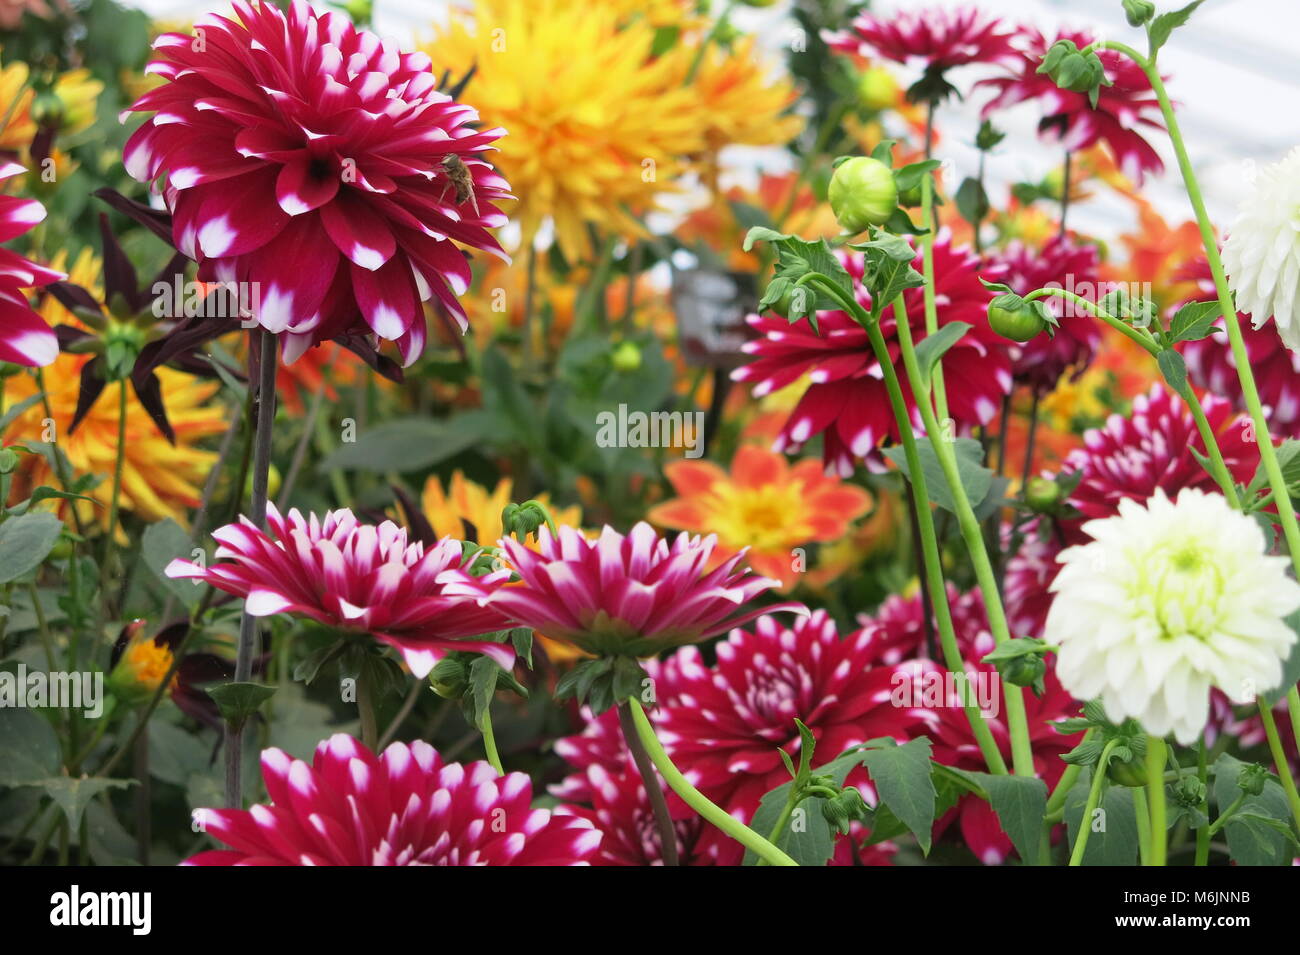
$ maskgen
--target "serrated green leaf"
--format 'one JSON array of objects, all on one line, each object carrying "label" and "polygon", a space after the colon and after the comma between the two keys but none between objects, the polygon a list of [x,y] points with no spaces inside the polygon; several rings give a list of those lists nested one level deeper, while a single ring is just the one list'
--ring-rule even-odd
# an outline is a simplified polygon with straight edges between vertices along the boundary
[{"label": "serrated green leaf", "polygon": [[880,800],[915,836],[924,853],[929,854],[935,809],[936,792],[931,775],[931,744],[928,738],[920,737],[900,746],[888,746],[865,751],[862,760],[870,775]]},{"label": "serrated green leaf", "polygon": [[[990,491],[994,472],[983,465],[983,450],[978,440],[967,438],[957,438],[952,443],[960,479],[972,508],[978,508]],[[939,506],[955,512],[956,504],[933,446],[929,441],[918,441],[917,450],[930,499]],[[910,481],[911,477],[903,446],[897,445],[884,449],[882,453],[897,466]]]},{"label": "serrated green leaf", "polygon": [[1196,0],[1179,10],[1162,14],[1156,17],[1148,26],[1149,46],[1150,56],[1154,59],[1158,51],[1168,40],[1173,30],[1185,24],[1195,10],[1199,7],[1203,0]]},{"label": "serrated green leaf", "polygon": [[1188,384],[1186,363],[1182,355],[1173,349],[1166,349],[1157,353],[1157,364],[1165,380],[1174,391],[1181,396],[1186,397],[1190,396],[1190,389]]},{"label": "serrated green leaf", "polygon": [[1173,342],[1195,341],[1207,337],[1213,329],[1214,322],[1223,313],[1217,301],[1208,302],[1190,303],[1179,309],[1170,321],[1169,333]]},{"label": "serrated green leaf", "polygon": [[248,682],[229,682],[208,687],[207,692],[216,704],[223,718],[229,725],[240,726],[267,700],[276,692],[277,687]]}]

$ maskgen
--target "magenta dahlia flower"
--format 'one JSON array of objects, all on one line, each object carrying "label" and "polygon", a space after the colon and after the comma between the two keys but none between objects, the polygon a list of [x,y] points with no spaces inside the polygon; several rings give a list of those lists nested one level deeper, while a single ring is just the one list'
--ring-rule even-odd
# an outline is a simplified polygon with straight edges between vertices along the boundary
[{"label": "magenta dahlia flower", "polygon": [[751,819],[763,795],[790,779],[777,751],[783,749],[797,760],[800,739],[794,719],[803,720],[817,740],[816,763],[827,762],[851,746],[878,737],[910,738],[922,724],[917,712],[892,705],[895,667],[875,664],[875,643],[864,630],[842,638],[825,610],[819,610],[786,628],[769,616],[760,617],[751,631],[737,629],[715,647],[717,663],[709,668],[695,647],[684,648],[664,663],[671,701],[660,706],[656,722],[659,736],[678,767],[710,798],[745,820]]},{"label": "magenta dahlia flower", "polygon": [[506,221],[493,203],[508,196],[507,185],[481,157],[504,131],[476,128],[477,112],[440,91],[427,54],[400,52],[337,13],[319,13],[302,0],[293,0],[286,15],[270,2],[234,0],[236,20],[210,13],[196,20],[194,35],[167,33],[154,42],[159,55],[146,70],[164,80],[129,108],[154,114],[129,139],[124,156],[129,173],[143,183],[162,178],[162,195],[173,216],[173,239],[179,249],[200,264],[200,279],[257,283],[260,326],[283,337],[286,360],[291,361],[310,346],[338,336],[364,334],[395,342],[405,365],[421,355],[426,334],[422,303],[434,298],[465,327],[465,314],[456,297],[467,289],[471,273],[459,245],[505,255],[488,230]]},{"label": "magenta dahlia flower", "polygon": [[[756,397],[780,390],[807,375],[811,382],[778,437],[775,450],[795,452],[814,435],[823,434],[823,458],[827,467],[847,477],[859,460],[867,460],[886,439],[901,440],[879,366],[865,331],[848,313],[837,311],[818,312],[819,333],[805,318],[791,324],[784,317],[771,314],[751,315],[747,320],[760,336],[742,346],[755,360],[731,373],[734,380],[751,383]],[[935,289],[939,325],[960,320],[974,326],[944,355],[943,366],[950,414],[960,431],[991,422],[1012,385],[1011,362],[1006,340],[992,332],[987,319],[987,305],[993,296],[979,280],[1001,281],[1005,271],[998,265],[981,268],[978,258],[966,248],[954,248],[943,233],[934,246]],[[893,308],[886,308],[880,322],[916,429],[923,427],[896,344],[897,322]],[[926,337],[923,291],[918,288],[903,293],[913,340],[917,344]],[[857,300],[869,309],[871,296],[861,284],[864,262],[862,255],[841,253],[841,260],[854,279]],[[921,269],[920,253],[914,267]]]},{"label": "magenta dahlia flower", "polygon": [[[1272,328],[1255,329],[1249,316],[1239,313],[1237,319],[1271,432],[1280,437],[1300,437],[1300,354],[1286,347]],[[1216,332],[1206,338],[1185,343],[1182,348],[1191,381],[1197,386],[1229,399],[1238,410],[1245,409],[1236,363],[1220,318],[1215,321]],[[1207,260],[1201,259],[1178,272],[1176,281],[1195,281],[1201,294],[1197,300],[1215,299],[1216,293]],[[1175,311],[1185,303],[1178,303],[1170,310]]]},{"label": "magenta dahlia flower", "polygon": [[[1025,384],[1039,394],[1046,394],[1055,388],[1063,374],[1070,370],[1075,378],[1090,365],[1101,336],[1100,320],[1053,295],[1043,300],[1060,321],[1054,336],[1039,335],[1022,344],[1011,344],[1013,377],[1018,384]],[[1017,240],[993,255],[992,259],[1006,268],[1006,276],[1002,281],[1018,293],[1025,294],[1050,285],[1074,291],[1080,286],[1086,291],[1097,288],[1099,260],[1097,248],[1090,244],[1079,244],[1067,236],[1055,236],[1039,249],[1032,249]],[[1095,293],[1081,296],[1095,301]]]},{"label": "magenta dahlia flower", "polygon": [[754,574],[742,565],[743,552],[729,558],[712,571],[707,570],[716,542],[715,534],[703,538],[680,533],[671,545],[648,524],[640,521],[626,536],[607,526],[594,541],[568,526],[560,527],[558,539],[545,526],[539,530],[536,551],[509,537],[499,542],[505,557],[522,580],[502,585],[495,574],[470,583],[479,587],[482,604],[517,623],[596,655],[650,656],[660,651],[709,638],[763,614],[779,611],[808,612],[801,603],[789,602],[744,610],[745,605],[780,582]]},{"label": "magenta dahlia flower", "polygon": [[930,7],[921,9],[896,10],[884,16],[863,12],[853,21],[849,30],[824,32],[823,37],[829,47],[840,52],[866,57],[876,55],[904,64],[913,63],[930,72],[941,72],[953,67],[977,63],[992,64],[1014,62],[1020,55],[1011,42],[1017,33],[1014,29],[1005,29],[1001,21],[988,16],[975,7]]},{"label": "magenta dahlia flower", "polygon": [[446,537],[427,550],[421,542],[408,542],[406,530],[388,520],[377,526],[360,524],[349,509],[304,517],[296,508],[283,518],[273,504],[267,504],[268,534],[245,519],[214,531],[217,564],[205,565],[177,558],[165,568],[169,577],[202,580],[221,590],[244,598],[247,612],[257,617],[283,613],[300,615],[337,630],[366,633],[400,651],[414,675],[422,679],[445,653],[455,650],[476,651],[489,656],[505,668],[513,667],[514,653],[509,645],[488,640],[466,639],[504,629],[507,625],[497,612],[480,606],[468,588],[473,579],[462,567],[462,543]]},{"label": "magenta dahlia flower", "polygon": [[1096,51],[1111,85],[1101,85],[1096,108],[1091,105],[1087,94],[1058,88],[1051,76],[1037,72],[1044,55],[1057,40],[1070,40],[1081,49],[1094,41],[1084,33],[1064,31],[1053,39],[1033,30],[1025,33],[1024,51],[1013,66],[1011,75],[981,80],[976,86],[988,85],[997,95],[983,107],[983,117],[1022,102],[1037,101],[1045,113],[1039,124],[1040,135],[1062,145],[1067,151],[1077,151],[1104,142],[1123,172],[1140,185],[1146,173],[1159,173],[1164,166],[1157,152],[1139,131],[1143,129],[1163,131],[1157,98],[1141,68],[1121,53],[1104,49]]},{"label": "magenta dahlia flower", "polygon": [[[42,286],[66,278],[64,274],[43,267],[10,250],[0,248],[0,361],[31,367],[49,365],[57,356],[59,348],[55,333],[32,308],[22,289]],[[39,201],[0,195],[0,242],[7,242],[24,234],[44,219],[46,212]],[[0,162],[0,181],[21,173],[24,167],[14,162]]]},{"label": "magenta dahlia flower", "polygon": [[[916,658],[899,666],[915,680],[914,700],[926,698],[927,686],[944,687],[940,706],[919,706],[916,711],[924,725],[914,735],[924,734],[932,739],[934,759],[943,764],[979,772],[987,769],[958,696],[948,696],[942,668],[931,660],[919,658],[924,652],[924,620],[919,595],[909,598],[890,596],[873,617],[860,617],[868,633],[881,645],[900,648],[911,642]],[[976,590],[962,595],[949,583],[947,594],[959,646],[970,676],[988,681],[985,685],[998,694],[996,716],[991,708],[986,711],[987,725],[1006,761],[1011,762],[1010,740],[995,666],[978,662],[995,648],[981,594]],[[1024,693],[1030,740],[1037,773],[1052,787],[1066,767],[1059,757],[1079,743],[1081,735],[1060,735],[1051,723],[1077,714],[1080,706],[1058,683],[1049,655],[1042,694]],[[936,824],[938,832],[957,820],[965,843],[984,864],[1000,864],[1014,850],[988,803],[974,796],[966,796]]]},{"label": "magenta dahlia flower", "polygon": [[243,809],[198,809],[193,816],[206,832],[231,848],[201,852],[185,861],[186,865],[338,865],[361,866],[416,865],[587,865],[602,839],[586,820],[531,808],[531,782],[525,773],[498,775],[488,762],[446,763],[427,742],[393,743],[378,757],[353,737],[338,733],[318,745],[311,766],[274,747],[261,753],[263,778],[272,804]]},{"label": "magenta dahlia flower", "polygon": [[[1067,502],[1084,515],[1082,519],[1056,520],[1044,533],[1036,520],[1020,530],[1024,541],[1007,562],[1005,578],[1008,616],[1024,635],[1040,635],[1053,596],[1047,589],[1060,569],[1055,556],[1066,547],[1088,542],[1081,528],[1082,521],[1117,515],[1119,502],[1127,498],[1145,503],[1159,489],[1172,497],[1186,487],[1214,490],[1217,485],[1195,456],[1207,454],[1190,411],[1183,402],[1157,382],[1147,394],[1136,396],[1129,416],[1112,415],[1103,427],[1085,432],[1083,446],[1069,453],[1062,470],[1080,477]],[[1235,481],[1249,481],[1259,459],[1249,418],[1234,411],[1227,399],[1206,393],[1201,402],[1229,470]]]}]

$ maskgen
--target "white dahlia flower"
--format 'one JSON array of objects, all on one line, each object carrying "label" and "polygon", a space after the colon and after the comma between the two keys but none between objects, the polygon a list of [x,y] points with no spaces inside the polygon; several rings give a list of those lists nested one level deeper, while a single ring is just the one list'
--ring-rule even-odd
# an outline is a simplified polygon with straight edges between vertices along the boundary
[{"label": "white dahlia flower", "polygon": [[1272,315],[1282,341],[1293,350],[1300,349],[1300,237],[1300,146],[1280,162],[1264,167],[1256,177],[1253,190],[1243,201],[1223,247],[1223,262],[1239,311],[1251,316],[1253,326],[1258,330]]},{"label": "white dahlia flower", "polygon": [[1056,594],[1046,622],[1045,639],[1059,646],[1056,673],[1067,690],[1081,700],[1100,698],[1111,721],[1135,718],[1151,733],[1162,737],[1171,732],[1182,745],[1195,742],[1207,721],[1210,687],[1218,687],[1234,702],[1245,703],[1281,684],[1283,665],[1297,636],[1283,618],[1300,607],[1300,585],[1286,574],[1287,559],[1266,555],[1263,535],[1253,518],[1232,509],[1222,496],[1185,488],[1173,503],[1160,490],[1144,505],[1132,500],[1120,501],[1118,516],[1090,521],[1082,526],[1094,542],[1064,550],[1057,559],[1064,565],[1050,589]]}]

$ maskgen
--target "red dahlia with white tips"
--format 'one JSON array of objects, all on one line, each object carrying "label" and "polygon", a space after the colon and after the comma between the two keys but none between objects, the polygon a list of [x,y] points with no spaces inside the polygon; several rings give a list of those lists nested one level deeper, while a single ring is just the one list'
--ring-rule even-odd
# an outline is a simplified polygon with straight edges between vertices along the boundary
[{"label": "red dahlia with white tips", "polygon": [[389,520],[377,526],[360,524],[349,509],[327,512],[323,519],[291,510],[286,518],[268,503],[266,533],[245,518],[214,531],[216,563],[202,564],[175,558],[165,570],[169,577],[202,580],[217,588],[245,599],[246,612],[258,617],[282,613],[296,614],[341,631],[365,633],[398,649],[416,677],[422,679],[445,653],[457,650],[482,652],[509,670],[515,655],[508,644],[470,638],[502,630],[508,625],[496,612],[480,607],[473,594],[474,580],[462,567],[462,542],[446,537],[427,550],[420,541],[408,541],[407,531]]},{"label": "red dahlia with white tips", "polygon": [[547,527],[540,528],[535,550],[510,537],[499,541],[505,557],[521,580],[505,585],[496,574],[477,580],[484,605],[515,622],[596,655],[645,656],[720,634],[765,612],[790,611],[807,614],[804,605],[794,602],[744,609],[756,598],[780,582],[753,574],[743,564],[743,551],[708,571],[717,535],[701,538],[682,533],[670,544],[649,525],[641,521],[626,536],[606,526],[596,540],[589,540],[572,527],[562,526],[556,538]]},{"label": "red dahlia with white tips", "polygon": [[265,0],[234,0],[235,19],[209,13],[196,21],[193,35],[169,33],[154,41],[158,56],[146,70],[164,81],[129,108],[153,114],[127,142],[124,156],[128,172],[142,183],[160,180],[177,247],[200,264],[200,279],[257,283],[260,326],[282,337],[289,362],[311,345],[343,335],[367,334],[395,342],[405,365],[419,357],[426,339],[423,302],[435,299],[465,327],[467,319],[456,297],[467,289],[471,274],[460,246],[504,254],[488,229],[506,221],[493,202],[509,197],[507,184],[482,157],[503,130],[476,128],[477,112],[440,91],[427,54],[401,52],[338,13],[319,13],[302,0],[293,0],[286,14]]},{"label": "red dahlia with white tips", "polygon": [[[0,361],[31,367],[39,367],[50,364],[58,355],[58,341],[52,329],[32,308],[23,290],[46,285],[65,278],[64,274],[43,267],[8,249],[0,248]],[[0,242],[7,242],[24,234],[45,218],[45,210],[39,201],[0,195]],[[0,162],[0,181],[24,172],[23,167],[14,162]]]},{"label": "red dahlia with white tips", "polygon": [[975,7],[931,7],[917,10],[895,10],[883,15],[862,13],[853,22],[850,30],[825,33],[825,40],[832,49],[865,57],[876,55],[902,63],[916,62],[928,70],[945,70],[952,67],[976,63],[988,64],[1013,61],[1019,55],[1011,42],[1016,32],[1004,28],[1001,21],[991,18]]},{"label": "red dahlia with white tips", "polygon": [[763,795],[790,779],[777,751],[783,749],[798,761],[799,734],[794,719],[803,720],[817,740],[815,762],[824,764],[855,744],[879,737],[909,738],[921,723],[913,710],[894,706],[891,698],[895,667],[874,665],[876,646],[864,630],[841,638],[827,612],[819,610],[787,627],[770,616],[759,617],[752,630],[735,630],[715,648],[717,664],[707,667],[696,647],[682,649],[665,663],[671,701],[661,707],[656,720],[657,732],[674,762],[702,792],[734,814],[751,819]]},{"label": "red dahlia with white tips", "polygon": [[205,832],[230,848],[202,852],[186,860],[187,865],[316,865],[377,866],[404,865],[501,865],[532,866],[589,864],[602,836],[584,819],[533,808],[529,776],[514,772],[500,777],[488,763],[446,763],[427,742],[393,743],[378,757],[350,735],[338,734],[320,743],[310,765],[276,748],[262,752],[262,772],[271,805],[258,804],[249,809],[197,809],[194,816]]},{"label": "red dahlia with white tips", "polygon": [[[804,318],[792,324],[778,314],[751,315],[747,320],[760,336],[742,346],[755,360],[731,373],[734,380],[751,383],[756,398],[784,388],[807,375],[810,384],[779,435],[775,450],[795,452],[816,434],[823,434],[823,458],[826,466],[844,476],[852,474],[857,461],[868,460],[885,440],[901,441],[881,371],[865,330],[847,313],[836,310],[817,313],[819,332]],[[939,326],[960,320],[973,326],[944,356],[943,367],[950,415],[960,431],[991,421],[1012,384],[1010,356],[1004,340],[990,329],[986,310],[992,295],[979,280],[1001,281],[1005,271],[998,265],[981,267],[978,257],[965,247],[955,247],[941,234],[934,247],[935,294]],[[923,428],[897,345],[897,320],[893,308],[886,308],[879,320],[916,429]],[[923,289],[913,288],[903,293],[912,339],[917,344],[926,337]],[[861,283],[865,261],[860,254],[840,253],[841,261],[854,279],[857,300],[870,309],[870,296]],[[922,268],[920,252],[913,264],[918,271]]]},{"label": "red dahlia with white tips", "polygon": [[1060,144],[1068,151],[1078,151],[1103,142],[1125,174],[1140,184],[1147,172],[1158,173],[1164,166],[1156,150],[1141,136],[1141,129],[1163,131],[1157,98],[1140,66],[1119,52],[1104,49],[1096,51],[1110,84],[1101,86],[1096,107],[1092,107],[1087,94],[1059,88],[1049,75],[1037,72],[1044,56],[1057,40],[1071,40],[1081,49],[1094,42],[1092,36],[1066,30],[1053,39],[1033,30],[1024,33],[1023,52],[1012,67],[1011,75],[985,79],[976,85],[991,87],[997,95],[982,108],[984,116],[1022,102],[1038,101],[1044,113],[1039,123],[1040,135]]},{"label": "red dahlia with white tips", "polygon": [[[963,769],[985,772],[986,766],[958,696],[947,693],[946,671],[930,659],[912,659],[898,668],[914,678],[912,700],[924,725],[914,733],[931,737],[935,761]],[[978,662],[996,647],[979,590],[960,595],[950,583],[946,591],[959,647],[967,666],[967,673],[986,682],[980,685],[996,694],[986,712],[987,725],[1005,760],[1011,763],[1011,748],[1000,682],[994,679],[996,667]],[[1081,737],[1058,735],[1051,723],[1077,714],[1080,706],[1059,684],[1049,654],[1043,694],[1024,693],[1026,716],[1036,772],[1052,787],[1066,767],[1059,757],[1075,746]],[[957,819],[965,843],[984,864],[1001,864],[1013,849],[988,803],[974,796],[966,796],[937,825],[941,830]],[[875,616],[859,618],[878,645],[900,650],[911,643],[914,655],[924,653],[924,619],[919,596],[908,598],[894,596],[885,601]]]}]

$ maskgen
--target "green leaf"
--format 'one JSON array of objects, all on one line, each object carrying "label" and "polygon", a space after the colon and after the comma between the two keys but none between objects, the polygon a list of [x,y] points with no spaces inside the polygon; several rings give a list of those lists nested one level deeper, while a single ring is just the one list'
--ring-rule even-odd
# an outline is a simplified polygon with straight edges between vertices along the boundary
[{"label": "green leaf", "polygon": [[45,398],[45,392],[38,392],[7,408],[0,417],[0,433],[4,432],[19,416]]},{"label": "green leaf", "polygon": [[1158,51],[1168,40],[1173,30],[1185,24],[1193,13],[1200,5],[1203,0],[1196,0],[1179,10],[1159,15],[1149,24],[1148,29],[1150,56],[1154,59]]},{"label": "green leaf", "polygon": [[921,737],[900,746],[885,746],[862,753],[862,761],[870,774],[881,803],[911,830],[926,855],[929,851],[935,811],[936,792],[931,775],[931,744],[929,738]]},{"label": "green leaf", "polygon": [[922,378],[928,390],[933,368],[941,359],[943,355],[955,345],[972,326],[967,322],[953,321],[945,324],[919,342],[915,349],[915,355]]},{"label": "green leaf", "polygon": [[[1100,806],[1104,811],[1104,831],[1092,831],[1081,863],[1086,866],[1133,866],[1137,857],[1138,835],[1136,814],[1131,789],[1120,786],[1109,786],[1103,790]],[[1071,848],[1077,839],[1091,779],[1091,771],[1080,772],[1079,780],[1067,796],[1064,815],[1068,834],[1068,844]]]},{"label": "green leaf", "polygon": [[47,486],[40,486],[33,490],[29,498],[11,507],[9,513],[15,516],[29,512],[32,506],[46,499],[79,500],[88,502],[96,506],[101,506],[99,501],[94,498],[61,490]]},{"label": "green leaf", "polygon": [[1158,366],[1166,381],[1175,392],[1185,398],[1190,396],[1190,389],[1188,384],[1186,363],[1182,355],[1173,349],[1166,349],[1157,353],[1157,360]]},{"label": "green leaf", "polygon": [[[441,462],[481,442],[486,436],[487,418],[480,412],[468,412],[442,420],[421,417],[399,418],[369,427],[359,432],[354,442],[343,444],[327,455],[317,465],[317,471],[323,474],[335,469],[401,473],[425,469]],[[519,407],[519,414],[535,426],[534,409],[525,403]],[[494,350],[484,354],[485,380],[491,363],[490,355],[499,355]]]},{"label": "green leaf", "polygon": [[[972,508],[978,508],[988,494],[992,484],[993,472],[982,464],[983,452],[978,440],[967,438],[957,438],[952,443],[960,479]],[[932,502],[950,511],[956,511],[954,498],[932,444],[928,441],[918,441],[917,448],[929,496]],[[896,445],[882,450],[883,454],[897,465],[910,481],[911,477],[903,446]]]},{"label": "green leaf", "polygon": [[56,515],[46,512],[36,512],[9,519],[0,525],[0,583],[7,583],[23,576],[37,567],[46,557],[57,541],[63,528],[62,523]]},{"label": "green leaf", "polygon": [[914,188],[922,183],[924,176],[941,167],[943,161],[931,159],[908,164],[895,171],[895,181],[899,192],[904,193]]},{"label": "green leaf", "polygon": [[165,588],[187,606],[193,606],[198,600],[203,589],[190,579],[176,579],[165,576],[165,568],[173,559],[192,560],[195,544],[188,533],[172,519],[168,518],[147,526],[141,537],[141,555],[146,565]]},{"label": "green leaf", "polygon": [[1011,840],[1024,864],[1036,866],[1041,842],[1043,819],[1046,813],[1047,790],[1046,783],[1039,778],[1008,775],[996,775],[958,770],[951,767],[942,767],[948,772],[958,774],[969,782],[980,796],[988,801],[996,814],[1003,831]]},{"label": "green leaf", "polygon": [[[824,239],[810,241],[765,227],[758,226],[750,229],[744,243],[744,250],[749,251],[756,241],[770,242],[775,248],[779,257],[776,270],[759,304],[761,311],[776,305],[782,298],[793,291],[793,286],[801,278],[814,273],[821,274],[851,297],[853,293],[853,281]],[[840,309],[840,302],[820,289],[807,287],[807,295],[794,297],[791,313],[786,317],[792,322],[805,317],[816,327],[815,312],[821,310]]]},{"label": "green leaf", "polygon": [[987,216],[991,207],[987,194],[982,184],[976,179],[968,177],[960,184],[955,196],[955,202],[959,213],[963,219],[974,226],[978,226]]},{"label": "green leaf", "polygon": [[490,657],[478,656],[470,665],[469,687],[463,699],[466,714],[473,726],[481,732],[485,727],[491,701],[497,686],[497,679],[500,668]]},{"label": "green leaf", "polygon": [[61,765],[61,757],[58,739],[50,723],[36,712],[27,708],[3,707],[0,711],[0,786],[15,786],[32,784],[58,773]]},{"label": "green leaf", "polygon": [[1174,343],[1204,339],[1212,332],[1214,322],[1223,313],[1217,300],[1208,302],[1189,303],[1178,310],[1171,320],[1169,332]]},{"label": "green leaf", "polygon": [[87,777],[73,778],[65,776],[59,776],[42,780],[33,784],[43,789],[65,813],[70,827],[74,831],[79,827],[82,815],[90,801],[99,794],[111,789],[120,789],[135,785],[135,780],[127,780],[98,777]]},{"label": "green leaf", "polygon": [[276,691],[277,687],[247,682],[231,682],[210,687],[206,690],[217,705],[222,716],[228,724],[236,727],[240,726],[268,700]]}]

